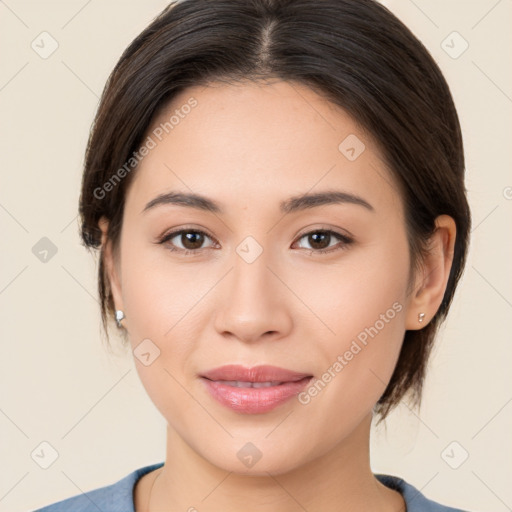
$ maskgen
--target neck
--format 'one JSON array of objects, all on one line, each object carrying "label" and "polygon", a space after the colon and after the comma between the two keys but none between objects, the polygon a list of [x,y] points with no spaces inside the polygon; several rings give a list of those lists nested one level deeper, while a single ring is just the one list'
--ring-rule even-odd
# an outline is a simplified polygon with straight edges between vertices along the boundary
[{"label": "neck", "polygon": [[203,458],[188,445],[171,427],[167,427],[167,450],[166,461],[154,480],[149,499],[150,507],[148,512],[159,510],[189,510],[234,512],[241,510],[248,512],[295,512],[299,510],[320,510],[327,512],[350,510],[354,512],[374,510],[400,512],[405,511],[405,504],[401,495],[379,483],[371,471],[369,459],[369,441],[371,418],[369,414],[348,438],[331,450],[301,466],[286,472],[267,472],[259,476],[249,475],[223,470]]}]

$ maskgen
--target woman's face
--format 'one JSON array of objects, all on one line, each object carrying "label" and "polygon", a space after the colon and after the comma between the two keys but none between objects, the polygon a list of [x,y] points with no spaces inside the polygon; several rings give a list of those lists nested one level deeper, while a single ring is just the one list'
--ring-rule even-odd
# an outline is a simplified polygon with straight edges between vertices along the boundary
[{"label": "woman's face", "polygon": [[[204,459],[226,470],[256,474],[287,472],[346,444],[368,420],[395,367],[410,313],[407,289],[410,263],[403,209],[399,193],[372,140],[343,110],[334,106],[303,85],[279,81],[272,84],[219,85],[185,89],[153,123],[145,141],[147,148],[126,197],[119,256],[113,276],[114,305],[125,312],[124,327],[128,330],[136,366],[145,389],[172,429]],[[272,387],[256,388],[249,384],[257,375],[221,374],[209,381],[203,375],[227,364],[250,368],[266,364],[301,374],[294,377],[278,374],[257,374]],[[178,202],[152,201],[170,192],[183,195]],[[327,192],[339,194],[337,201],[319,195]],[[204,201],[183,200],[192,193]],[[168,233],[184,230],[159,243]],[[216,204],[219,209],[207,208],[207,201]]]}]

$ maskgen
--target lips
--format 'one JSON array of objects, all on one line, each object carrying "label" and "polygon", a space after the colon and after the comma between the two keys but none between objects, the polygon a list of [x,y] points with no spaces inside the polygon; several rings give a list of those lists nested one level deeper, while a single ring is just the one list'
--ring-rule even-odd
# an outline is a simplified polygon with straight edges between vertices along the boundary
[{"label": "lips", "polygon": [[261,382],[239,381],[226,381],[222,380],[221,382],[225,385],[234,387],[247,388],[251,387],[252,388],[259,388],[270,387],[279,385],[283,384],[283,381],[269,381]]},{"label": "lips", "polygon": [[248,368],[238,365],[227,365],[204,373],[201,377],[209,394],[219,403],[239,413],[256,414],[268,412],[290,400],[294,396],[300,393],[313,377],[310,375],[272,366],[260,366]]},{"label": "lips", "polygon": [[286,369],[268,365],[262,365],[251,368],[247,368],[240,365],[228,365],[216,368],[202,374],[201,376],[210,380],[217,381],[237,382],[246,384],[261,383],[277,383],[273,385],[288,382],[295,382],[310,376],[311,378],[312,374],[300,373]]}]

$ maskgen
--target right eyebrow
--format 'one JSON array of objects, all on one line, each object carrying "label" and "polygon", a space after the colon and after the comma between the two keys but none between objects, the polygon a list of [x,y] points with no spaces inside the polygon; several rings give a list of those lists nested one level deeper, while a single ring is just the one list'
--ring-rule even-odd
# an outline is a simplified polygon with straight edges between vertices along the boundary
[{"label": "right eyebrow", "polygon": [[161,194],[156,197],[147,203],[141,214],[160,205],[174,204],[197,209],[209,211],[216,213],[223,213],[223,211],[219,204],[213,200],[204,196],[198,194],[177,192],[172,191],[167,193]]}]

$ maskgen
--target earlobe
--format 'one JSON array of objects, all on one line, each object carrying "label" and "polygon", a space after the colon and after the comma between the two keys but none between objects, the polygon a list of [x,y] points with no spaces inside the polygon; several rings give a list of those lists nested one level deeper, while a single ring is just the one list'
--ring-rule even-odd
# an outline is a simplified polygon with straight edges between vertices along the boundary
[{"label": "earlobe", "polygon": [[118,272],[114,256],[112,249],[112,245],[111,241],[108,237],[108,230],[109,222],[104,216],[99,220],[98,225],[102,232],[101,247],[101,252],[105,269],[116,310],[123,309],[122,297],[121,292],[121,288],[118,276]]},{"label": "earlobe", "polygon": [[406,321],[406,330],[416,330],[425,327],[435,315],[443,299],[452,265],[456,232],[456,227],[454,219],[447,215],[441,215],[435,220],[436,228],[429,241],[429,247],[423,258],[423,263],[414,287],[413,295],[409,305]]}]

